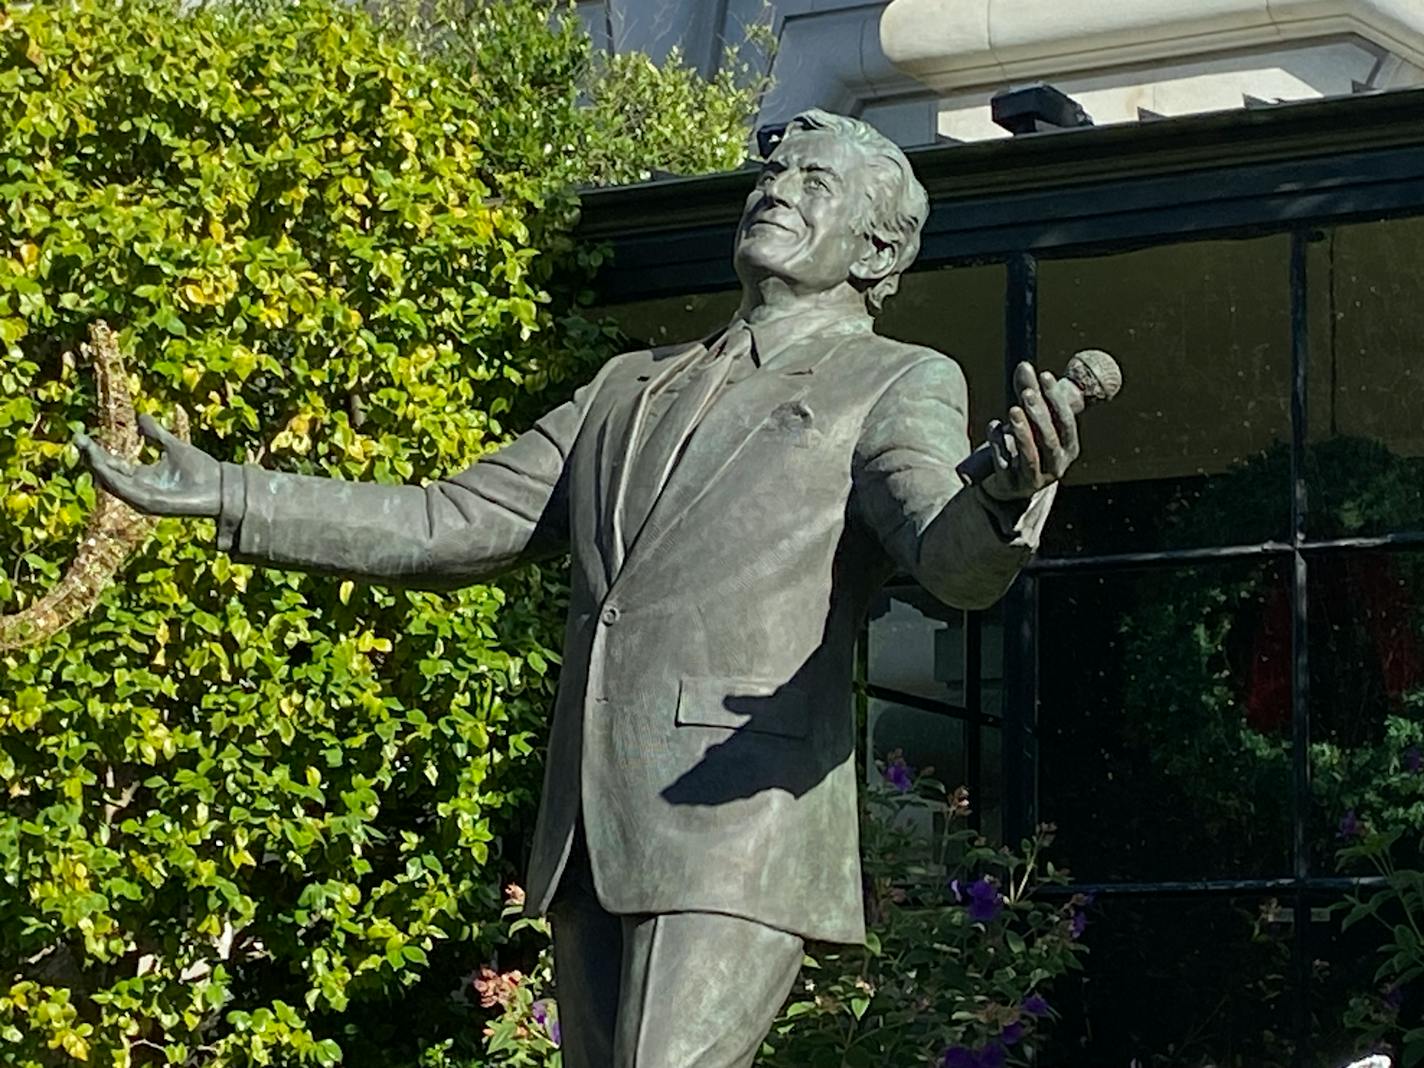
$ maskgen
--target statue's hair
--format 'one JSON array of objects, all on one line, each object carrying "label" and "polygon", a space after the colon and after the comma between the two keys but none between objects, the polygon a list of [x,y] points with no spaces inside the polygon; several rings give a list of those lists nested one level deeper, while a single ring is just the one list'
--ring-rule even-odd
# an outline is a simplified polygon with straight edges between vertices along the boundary
[{"label": "statue's hair", "polygon": [[900,275],[914,262],[920,247],[920,233],[928,215],[929,203],[927,194],[914,175],[910,163],[899,146],[864,121],[815,109],[810,109],[795,116],[787,125],[783,139],[792,137],[797,130],[825,130],[852,142],[863,152],[870,178],[870,203],[862,219],[863,233],[878,245],[891,247],[896,251],[893,266],[884,276],[871,282],[866,291],[867,306],[872,313],[879,312],[885,300],[898,291]]}]

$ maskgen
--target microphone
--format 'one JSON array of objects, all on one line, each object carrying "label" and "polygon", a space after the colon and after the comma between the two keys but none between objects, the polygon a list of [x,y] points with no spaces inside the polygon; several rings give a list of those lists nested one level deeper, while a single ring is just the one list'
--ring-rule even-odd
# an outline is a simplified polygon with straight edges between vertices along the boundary
[{"label": "microphone", "polygon": [[[1080,414],[1087,406],[1112,400],[1122,387],[1122,370],[1112,355],[1100,350],[1080,350],[1071,357],[1063,375],[1053,387],[1054,395],[1065,401],[1074,414]],[[967,483],[980,484],[995,472],[993,442],[984,442],[957,466],[956,470]],[[1011,448],[1013,439],[1006,435],[1005,444]]]}]

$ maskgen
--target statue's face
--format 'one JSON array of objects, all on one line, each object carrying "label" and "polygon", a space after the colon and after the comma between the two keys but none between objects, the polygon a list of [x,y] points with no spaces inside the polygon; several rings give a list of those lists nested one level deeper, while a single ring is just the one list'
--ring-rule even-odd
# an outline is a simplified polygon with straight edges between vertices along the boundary
[{"label": "statue's face", "polygon": [[870,249],[870,240],[862,235],[864,214],[870,207],[867,167],[862,149],[827,130],[795,130],[781,142],[763,167],[756,186],[747,199],[738,230],[733,263],[742,282],[752,284],[766,277],[778,277],[800,293],[824,292],[850,279],[853,267]]}]

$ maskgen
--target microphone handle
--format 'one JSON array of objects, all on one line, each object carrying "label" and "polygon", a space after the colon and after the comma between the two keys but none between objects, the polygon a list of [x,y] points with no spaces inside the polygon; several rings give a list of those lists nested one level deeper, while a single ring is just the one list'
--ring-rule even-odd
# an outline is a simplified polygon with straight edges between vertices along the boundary
[{"label": "microphone handle", "polygon": [[[980,484],[995,473],[994,453],[995,445],[987,440],[970,453],[956,468],[957,473],[969,484]],[[1057,380],[1054,389],[1055,395],[1066,401],[1068,406],[1075,415],[1081,414],[1086,405],[1084,394],[1071,379],[1065,377]]]}]

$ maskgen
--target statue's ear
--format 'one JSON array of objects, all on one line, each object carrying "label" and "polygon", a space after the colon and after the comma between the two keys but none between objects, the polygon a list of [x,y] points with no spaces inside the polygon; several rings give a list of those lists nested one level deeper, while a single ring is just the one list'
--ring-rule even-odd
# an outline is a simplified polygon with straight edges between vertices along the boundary
[{"label": "statue's ear", "polygon": [[867,235],[866,246],[860,257],[850,267],[852,277],[863,283],[872,283],[889,275],[894,269],[899,250],[896,245],[873,235]]}]

